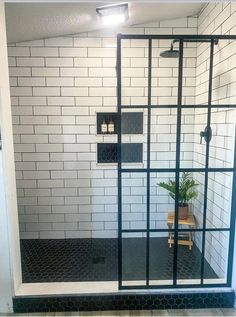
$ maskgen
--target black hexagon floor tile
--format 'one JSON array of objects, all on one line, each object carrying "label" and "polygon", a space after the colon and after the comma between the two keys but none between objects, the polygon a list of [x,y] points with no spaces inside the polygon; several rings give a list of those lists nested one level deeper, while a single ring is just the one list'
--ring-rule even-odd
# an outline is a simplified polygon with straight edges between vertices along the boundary
[{"label": "black hexagon floor tile", "polygon": [[[50,239],[48,240],[21,240],[22,269],[23,279],[23,283],[42,282],[50,282],[103,281],[117,281],[118,277],[118,239]],[[123,280],[140,280],[145,278],[146,258],[146,238],[128,238],[123,240]],[[169,248],[167,242],[167,238],[150,238],[150,279],[159,280],[163,280],[172,279],[173,273],[173,248]],[[195,245],[190,252],[186,246],[180,246],[178,249],[178,279],[193,279],[200,278],[201,258],[201,253]],[[217,278],[216,274],[206,260],[205,263],[205,278]]]}]

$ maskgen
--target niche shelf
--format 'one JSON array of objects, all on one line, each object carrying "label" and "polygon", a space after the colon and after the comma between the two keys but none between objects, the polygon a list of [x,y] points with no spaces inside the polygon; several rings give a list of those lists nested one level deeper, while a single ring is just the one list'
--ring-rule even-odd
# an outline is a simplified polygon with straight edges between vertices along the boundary
[{"label": "niche shelf", "polygon": [[[122,115],[122,134],[143,134],[143,112],[123,112]],[[117,134],[117,130],[118,116],[117,112],[98,112],[97,115],[97,134],[108,135],[112,135]],[[114,124],[114,133],[102,133],[101,128],[101,126],[104,121],[108,124],[111,120]]]},{"label": "niche shelf", "polygon": [[[143,144],[141,143],[124,143],[123,142],[121,151],[122,155],[122,162],[127,163],[142,163],[143,159]],[[97,146],[97,162],[100,163],[117,163],[117,150],[118,146],[117,143],[98,143]]]}]

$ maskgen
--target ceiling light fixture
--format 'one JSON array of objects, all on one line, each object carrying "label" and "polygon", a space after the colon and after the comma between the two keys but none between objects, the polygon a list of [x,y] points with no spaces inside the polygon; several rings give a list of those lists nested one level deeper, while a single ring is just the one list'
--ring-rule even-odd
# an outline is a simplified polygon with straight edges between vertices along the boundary
[{"label": "ceiling light fixture", "polygon": [[97,14],[101,17],[103,24],[108,26],[111,25],[123,23],[128,19],[128,3],[122,3],[120,4],[110,5],[104,6],[97,8],[96,9]]}]

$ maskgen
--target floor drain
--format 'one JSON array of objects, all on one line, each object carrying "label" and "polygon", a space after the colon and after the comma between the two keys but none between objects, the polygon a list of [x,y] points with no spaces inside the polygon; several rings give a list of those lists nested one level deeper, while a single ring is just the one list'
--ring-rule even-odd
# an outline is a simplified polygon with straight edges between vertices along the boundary
[{"label": "floor drain", "polygon": [[95,264],[105,264],[105,257],[95,257],[92,259],[92,263]]}]

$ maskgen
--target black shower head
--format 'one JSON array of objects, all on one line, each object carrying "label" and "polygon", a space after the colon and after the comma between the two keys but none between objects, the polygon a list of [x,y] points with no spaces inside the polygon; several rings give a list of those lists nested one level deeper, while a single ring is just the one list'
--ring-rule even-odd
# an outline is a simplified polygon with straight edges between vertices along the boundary
[{"label": "black shower head", "polygon": [[171,44],[171,46],[170,50],[167,50],[160,53],[160,56],[164,58],[178,58],[179,56],[179,52],[178,50],[174,50],[173,47],[173,45],[175,41],[174,40]]},{"label": "black shower head", "polygon": [[164,51],[160,53],[160,56],[164,58],[175,58],[179,57],[179,51],[177,50],[169,49],[171,50]]}]

